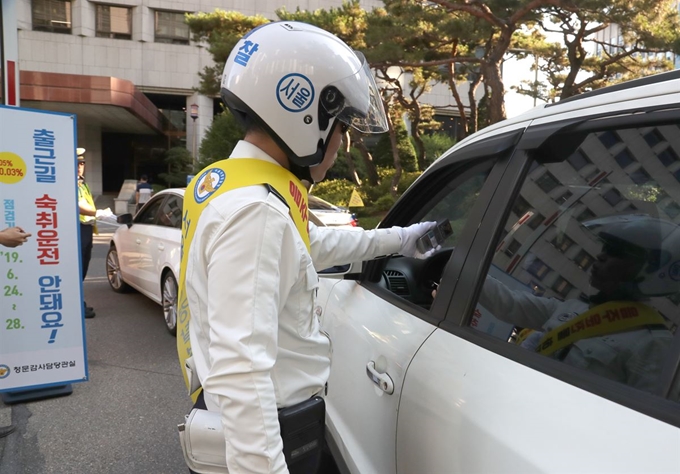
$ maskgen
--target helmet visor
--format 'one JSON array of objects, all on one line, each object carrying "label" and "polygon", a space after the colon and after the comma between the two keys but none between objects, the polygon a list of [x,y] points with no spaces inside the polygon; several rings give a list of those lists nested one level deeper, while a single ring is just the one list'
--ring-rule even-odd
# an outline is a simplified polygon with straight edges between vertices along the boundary
[{"label": "helmet visor", "polygon": [[340,109],[326,111],[341,121],[362,133],[371,134],[383,133],[388,131],[388,122],[381,97],[373,75],[363,54],[359,52],[355,52],[361,63],[361,67],[355,74],[330,84],[339,90],[344,95],[344,101]]}]

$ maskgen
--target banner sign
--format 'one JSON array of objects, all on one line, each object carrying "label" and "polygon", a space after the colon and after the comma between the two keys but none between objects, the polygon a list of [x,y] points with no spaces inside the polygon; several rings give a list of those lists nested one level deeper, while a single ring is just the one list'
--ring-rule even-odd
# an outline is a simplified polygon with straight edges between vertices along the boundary
[{"label": "banner sign", "polygon": [[0,392],[36,389],[83,381],[88,379],[80,259],[79,220],[77,202],[77,168],[75,152],[76,118],[72,115],[0,106],[0,231],[10,227],[19,226],[32,235],[24,245],[12,248],[0,246]]}]

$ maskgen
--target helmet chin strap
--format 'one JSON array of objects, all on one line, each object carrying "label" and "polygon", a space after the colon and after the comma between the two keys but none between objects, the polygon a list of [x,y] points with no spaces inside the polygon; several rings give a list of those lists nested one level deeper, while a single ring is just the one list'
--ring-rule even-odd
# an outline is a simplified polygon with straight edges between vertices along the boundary
[{"label": "helmet chin strap", "polygon": [[309,167],[303,167],[296,165],[293,161],[289,159],[290,170],[296,177],[302,181],[306,181],[313,184],[313,179],[312,179]]}]

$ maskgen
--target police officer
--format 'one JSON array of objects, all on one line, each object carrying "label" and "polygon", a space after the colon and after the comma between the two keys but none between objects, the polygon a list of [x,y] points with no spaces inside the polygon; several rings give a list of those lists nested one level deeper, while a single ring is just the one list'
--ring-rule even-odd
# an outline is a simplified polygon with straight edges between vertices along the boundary
[{"label": "police officer", "polygon": [[[201,384],[206,408],[221,414],[229,473],[288,473],[276,410],[300,403],[322,393],[330,372],[331,344],[328,336],[320,330],[319,315],[315,312],[318,283],[317,270],[395,253],[418,258],[415,241],[436,223],[417,223],[409,227],[374,230],[319,228],[307,221],[305,182],[320,182],[336,158],[343,134],[351,126],[364,133],[387,132],[387,121],[378,90],[366,60],[334,35],[313,26],[296,22],[275,22],[254,29],[238,42],[225,64],[220,95],[233,114],[245,122],[246,134],[226,160],[215,164],[198,174],[185,194],[183,238],[184,279],[180,277],[180,308],[185,296],[190,312],[190,336],[194,368]],[[268,181],[280,176],[283,187]]]},{"label": "police officer", "polygon": [[[553,298],[539,297],[523,291],[513,291],[491,276],[486,279],[479,302],[500,320],[529,329],[520,340],[521,347],[534,351],[552,350],[544,343],[560,339],[548,337],[567,328],[567,332],[576,330],[573,343],[551,353],[551,356],[575,366],[648,392],[653,392],[661,370],[669,353],[672,336],[663,317],[649,305],[650,298],[674,294],[680,290],[678,274],[680,266],[680,227],[674,223],[646,215],[619,215],[590,220],[583,223],[583,228],[598,238],[602,244],[602,248],[591,268],[590,284],[597,292],[586,301],[575,299],[563,301]],[[635,316],[620,319],[618,315]],[[581,339],[578,334],[589,335]]]},{"label": "police officer", "polygon": [[[84,281],[87,274],[93,246],[93,235],[95,230],[97,210],[95,206],[94,199],[88,185],[85,181],[85,148],[77,148],[78,198],[78,204],[79,210],[81,251],[82,271],[82,277]],[[83,301],[85,318],[94,318],[96,314],[93,307],[89,306]]]}]

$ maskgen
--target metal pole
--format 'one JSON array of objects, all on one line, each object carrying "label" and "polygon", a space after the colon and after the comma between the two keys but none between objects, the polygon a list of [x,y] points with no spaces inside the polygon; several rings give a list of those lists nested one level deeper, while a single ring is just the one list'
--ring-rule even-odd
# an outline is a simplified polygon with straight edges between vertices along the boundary
[{"label": "metal pole", "polygon": [[193,143],[192,147],[193,151],[193,160],[194,168],[196,165],[197,158],[196,149],[196,137],[197,133],[196,126],[196,120],[197,119],[193,118]]}]

